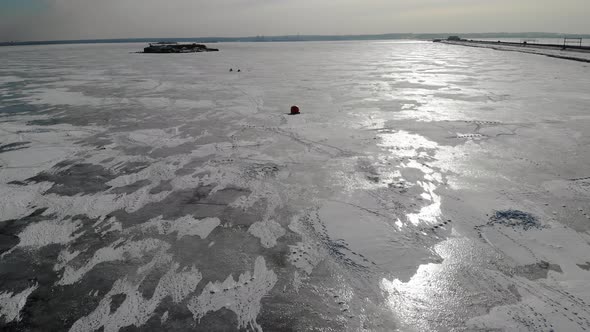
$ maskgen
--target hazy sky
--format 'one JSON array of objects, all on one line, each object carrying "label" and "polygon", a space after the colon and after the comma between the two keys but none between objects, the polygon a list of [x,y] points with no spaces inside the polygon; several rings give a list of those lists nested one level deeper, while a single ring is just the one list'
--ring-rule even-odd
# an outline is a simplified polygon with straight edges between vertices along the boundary
[{"label": "hazy sky", "polygon": [[590,0],[208,0],[0,0],[0,40],[32,40],[143,37],[249,36],[254,35],[311,34],[368,34],[398,32],[518,32],[531,31],[577,33],[590,33]]}]

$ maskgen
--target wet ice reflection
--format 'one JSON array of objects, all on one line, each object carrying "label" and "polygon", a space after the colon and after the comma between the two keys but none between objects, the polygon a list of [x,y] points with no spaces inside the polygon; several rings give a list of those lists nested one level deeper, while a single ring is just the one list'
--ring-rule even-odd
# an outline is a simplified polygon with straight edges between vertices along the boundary
[{"label": "wet ice reflection", "polygon": [[[381,140],[378,145],[388,152],[381,158],[396,158],[402,161],[394,168],[398,168],[393,172],[386,173],[388,177],[392,178],[397,175],[397,181],[402,180],[409,184],[419,187],[422,192],[419,196],[420,199],[427,202],[427,205],[421,207],[419,212],[413,213],[408,213],[405,217],[415,226],[422,224],[435,224],[441,216],[441,197],[435,192],[443,183],[443,177],[441,172],[427,165],[425,161],[435,161],[434,157],[440,148],[439,144],[420,135],[401,130],[392,132],[385,130],[381,130],[379,136]],[[409,178],[403,176],[410,170],[420,174]]]},{"label": "wet ice reflection", "polygon": [[500,303],[508,303],[517,301],[517,295],[510,289],[510,283],[503,278],[498,279],[499,274],[490,273],[484,269],[488,260],[494,258],[494,253],[486,250],[475,242],[462,238],[452,238],[435,246],[434,250],[442,258],[442,263],[432,263],[421,265],[414,276],[408,282],[403,282],[398,279],[391,280],[384,278],[381,282],[381,288],[386,295],[387,301],[392,313],[402,322],[403,330],[420,331],[437,331],[441,329],[452,330],[463,325],[458,317],[469,315],[480,315],[485,313],[488,308]]},{"label": "wet ice reflection", "polygon": [[417,182],[424,190],[423,197],[427,200],[432,202],[431,204],[426,206],[422,207],[419,213],[411,213],[407,215],[408,220],[415,225],[419,225],[420,223],[435,224],[439,220],[441,213],[441,197],[434,192],[438,188],[434,183],[428,182]]}]

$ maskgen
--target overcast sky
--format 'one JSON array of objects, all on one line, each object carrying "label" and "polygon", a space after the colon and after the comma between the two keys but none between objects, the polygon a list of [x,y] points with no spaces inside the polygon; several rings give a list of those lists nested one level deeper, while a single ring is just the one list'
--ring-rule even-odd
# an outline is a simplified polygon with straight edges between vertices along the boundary
[{"label": "overcast sky", "polygon": [[144,37],[184,37],[304,34],[363,34],[421,32],[545,32],[590,33],[590,0],[208,0],[0,0],[0,40],[35,40]]}]

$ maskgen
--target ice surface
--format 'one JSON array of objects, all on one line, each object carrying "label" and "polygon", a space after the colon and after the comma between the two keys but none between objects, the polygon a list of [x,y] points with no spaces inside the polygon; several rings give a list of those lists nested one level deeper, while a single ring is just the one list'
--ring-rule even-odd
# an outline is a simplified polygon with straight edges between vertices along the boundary
[{"label": "ice surface", "polygon": [[176,233],[178,240],[186,236],[198,236],[202,239],[205,239],[214,229],[220,225],[220,219],[214,218],[196,219],[190,216],[186,216],[173,221],[163,220],[161,216],[144,223],[140,226],[145,232],[149,232],[150,229],[155,229],[161,234],[167,234]]},{"label": "ice surface", "polygon": [[263,247],[268,248],[274,247],[277,243],[277,239],[285,235],[285,231],[282,226],[273,220],[267,220],[269,221],[257,222],[251,225],[248,231],[254,236],[260,239],[261,243]]},{"label": "ice surface", "polygon": [[81,233],[75,234],[81,225],[80,221],[65,220],[60,221],[44,221],[28,225],[19,235],[19,247],[26,247],[37,248],[52,244],[66,244],[74,240],[82,235]]},{"label": "ice surface", "polygon": [[271,270],[267,270],[264,258],[257,257],[253,273],[248,271],[240,275],[237,281],[231,275],[223,282],[209,283],[204,288],[202,294],[190,300],[187,307],[197,319],[202,318],[208,311],[216,311],[222,308],[228,309],[232,311],[237,315],[238,321],[238,328],[244,328],[258,331],[262,330],[261,326],[255,321],[260,311],[260,301],[274,286],[277,281],[276,274]]},{"label": "ice surface", "polygon": [[[160,279],[151,298],[145,298],[138,289],[139,284],[134,284],[126,280],[120,280],[116,281],[111,290],[101,301],[96,309],[87,316],[82,318],[75,322],[70,329],[70,331],[92,331],[101,328],[110,332],[119,331],[120,328],[133,325],[139,327],[145,324],[150,318],[160,303],[164,298],[169,297],[176,303],[182,302],[184,298],[193,291],[201,280],[201,274],[194,268],[184,271],[177,271],[180,267],[176,264]],[[125,299],[113,313],[112,308],[112,297],[119,294],[125,295]]]},{"label": "ice surface", "polygon": [[145,240],[123,243],[119,241],[108,247],[104,247],[96,251],[94,255],[89,259],[87,263],[77,269],[70,266],[71,265],[66,265],[61,278],[57,283],[61,285],[70,285],[81,280],[81,278],[99,264],[107,262],[120,261],[128,259],[138,259],[149,253],[151,253],[166,249],[170,246],[162,241],[154,239],[145,239]]},{"label": "ice surface", "polygon": [[[262,43],[220,44],[221,53],[156,56],[133,53],[141,44],[0,47],[0,330],[15,331],[35,329],[56,330],[225,330],[426,331],[455,330],[583,331],[590,329],[589,253],[590,189],[590,114],[590,67],[584,63],[522,53],[412,41],[404,42]],[[291,105],[299,105],[302,115],[288,116]]]},{"label": "ice surface", "polygon": [[6,322],[17,321],[21,321],[20,312],[26,304],[28,298],[38,287],[37,283],[36,285],[30,287],[17,294],[14,294],[10,292],[4,292],[0,293],[0,318]]}]

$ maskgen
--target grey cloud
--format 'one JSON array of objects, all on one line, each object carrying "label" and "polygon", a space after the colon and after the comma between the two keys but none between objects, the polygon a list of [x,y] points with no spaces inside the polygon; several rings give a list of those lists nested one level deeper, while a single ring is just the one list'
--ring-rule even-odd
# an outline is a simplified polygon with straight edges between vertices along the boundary
[{"label": "grey cloud", "polygon": [[154,37],[239,36],[249,35],[302,34],[354,34],[400,32],[445,32],[536,31],[586,33],[590,32],[590,21],[582,14],[588,11],[587,0],[564,0],[560,1],[538,0],[498,0],[494,1],[484,0],[321,0],[219,0],[212,1],[194,0],[171,0],[167,1],[145,0],[47,0],[47,10],[27,16],[19,15],[5,15],[0,23],[0,40]]}]

